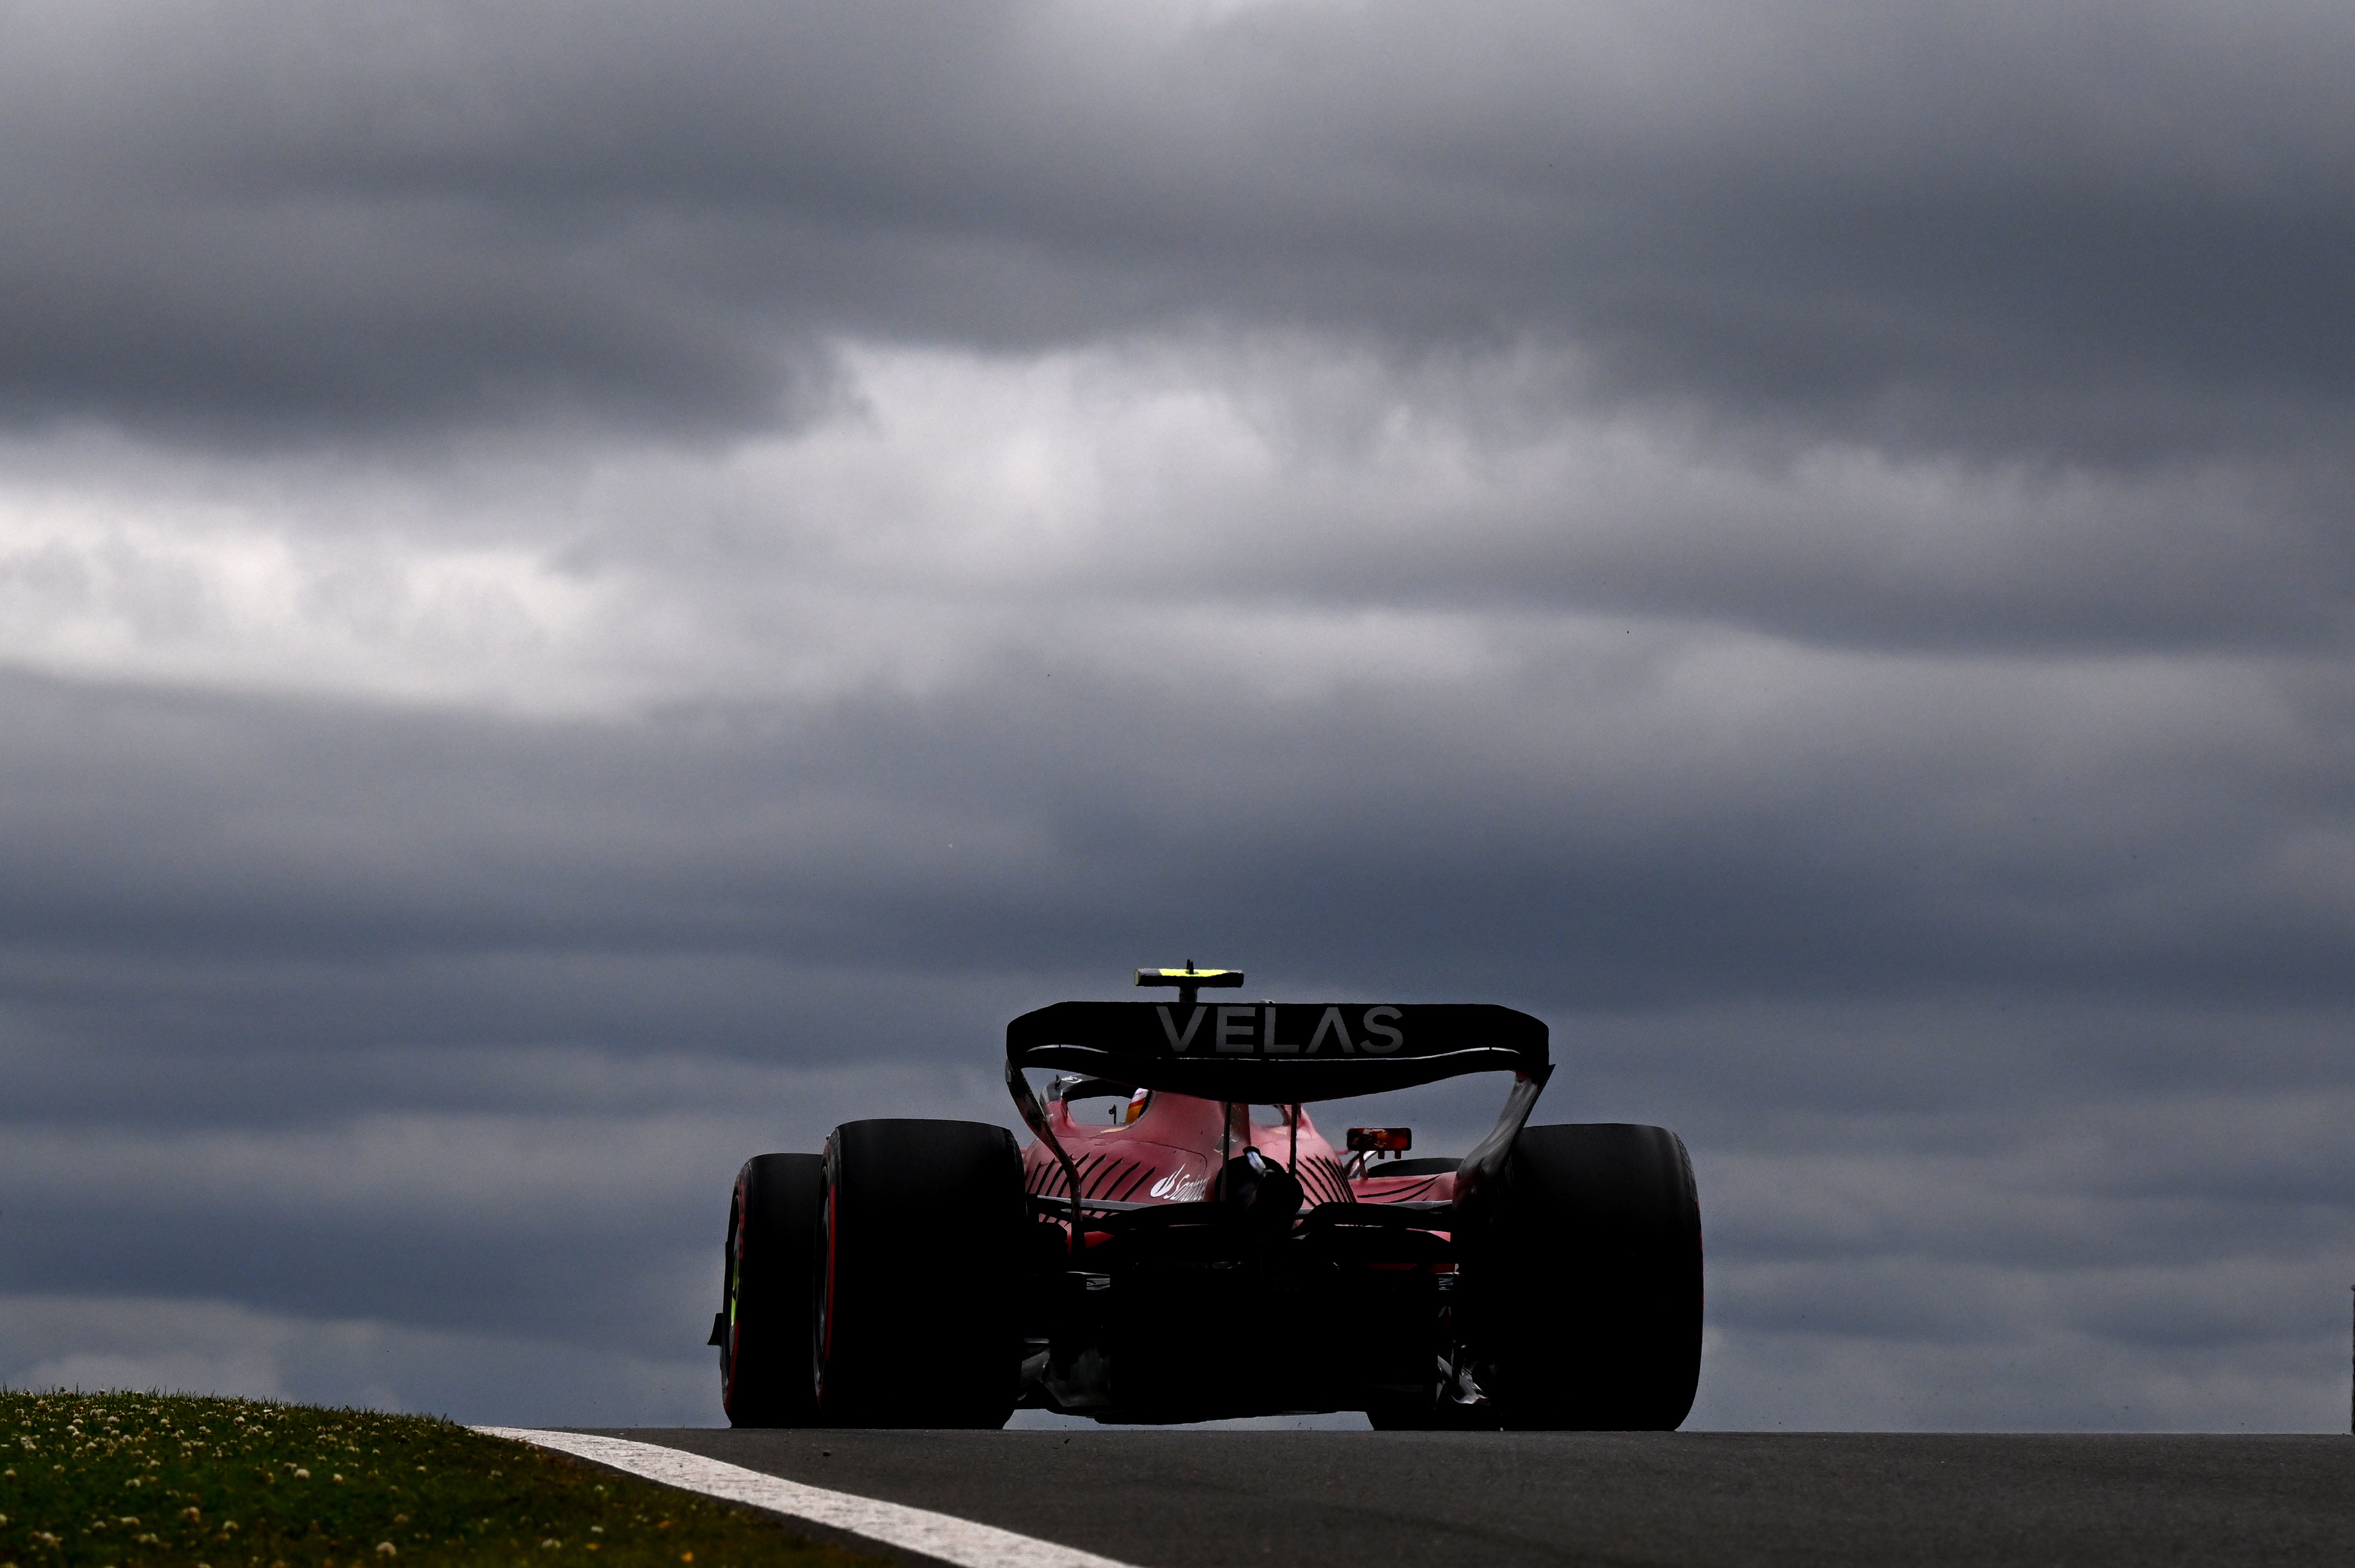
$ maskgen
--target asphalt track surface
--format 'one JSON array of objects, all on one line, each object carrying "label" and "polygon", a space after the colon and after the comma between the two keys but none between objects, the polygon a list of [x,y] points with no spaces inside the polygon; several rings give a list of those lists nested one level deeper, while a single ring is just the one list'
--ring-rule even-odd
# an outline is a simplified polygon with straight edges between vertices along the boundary
[{"label": "asphalt track surface", "polygon": [[2222,1565],[2355,1562],[2355,1438],[2339,1436],[1633,1434],[1408,1434],[1358,1432],[1109,1431],[911,1432],[613,1428],[605,1434],[670,1446],[794,1480],[958,1516],[1150,1568],[1330,1560],[1356,1564],[1639,1564],[1672,1568],[1755,1564]]}]

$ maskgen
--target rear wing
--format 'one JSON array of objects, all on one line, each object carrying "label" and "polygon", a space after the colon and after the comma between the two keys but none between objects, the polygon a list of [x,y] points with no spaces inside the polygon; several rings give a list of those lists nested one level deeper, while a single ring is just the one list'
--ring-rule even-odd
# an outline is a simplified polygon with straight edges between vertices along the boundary
[{"label": "rear wing", "polygon": [[1007,1024],[1007,1040],[1008,1075],[1031,1067],[1070,1069],[1130,1086],[1241,1103],[1285,1104],[1378,1094],[1475,1072],[1506,1071],[1541,1081],[1549,1065],[1549,1032],[1543,1021],[1507,1008],[1489,1004],[1281,1003],[1227,1004],[1187,1001],[1177,1003],[1066,1001],[1026,1013]]},{"label": "rear wing", "polygon": [[[1007,1024],[1006,1082],[1026,1122],[1056,1158],[1067,1180],[1073,1255],[1083,1250],[1082,1178],[1024,1077],[1025,1068],[1070,1068],[1118,1084],[1243,1104],[1288,1104],[1375,1094],[1481,1071],[1511,1071],[1516,1078],[1496,1126],[1466,1156],[1457,1171],[1454,1209],[1460,1212],[1493,1183],[1551,1072],[1547,1025],[1530,1015],[1490,1004],[1291,1003],[1198,1003],[1188,988],[1178,1003],[1067,1001],[1023,1014]],[[1200,970],[1142,972],[1138,983],[1184,985]]]}]

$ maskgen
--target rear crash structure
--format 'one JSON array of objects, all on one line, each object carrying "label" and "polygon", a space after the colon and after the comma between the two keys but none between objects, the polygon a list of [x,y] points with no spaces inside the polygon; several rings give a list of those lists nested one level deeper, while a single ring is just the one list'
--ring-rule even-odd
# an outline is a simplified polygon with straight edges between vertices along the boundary
[{"label": "rear crash structure", "polygon": [[[1178,988],[1177,1002],[1064,1002],[1017,1017],[1007,1028],[1006,1081],[1033,1142],[986,1123],[878,1118],[837,1127],[821,1154],[762,1154],[744,1164],[730,1199],[721,1310],[714,1321],[726,1413],[737,1425],[997,1426],[1020,1404],[1127,1424],[1355,1409],[1380,1427],[1673,1429],[1690,1410],[1700,1367],[1703,1264],[1697,1194],[1684,1145],[1665,1128],[1615,1124],[1528,1125],[1552,1070],[1545,1023],[1504,1007],[1456,1004],[1203,1002],[1198,991],[1233,988],[1241,974],[1140,970],[1138,983]],[[1340,1151],[1314,1125],[1310,1106],[1485,1071],[1510,1075],[1497,1125],[1460,1160],[1404,1159],[1406,1128],[1353,1128]],[[1030,1073],[1058,1075],[1038,1094]]]}]

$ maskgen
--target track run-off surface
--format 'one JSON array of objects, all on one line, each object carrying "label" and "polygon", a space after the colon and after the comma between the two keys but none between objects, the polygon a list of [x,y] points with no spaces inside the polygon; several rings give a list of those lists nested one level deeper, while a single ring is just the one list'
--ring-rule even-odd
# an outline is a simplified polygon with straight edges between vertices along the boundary
[{"label": "track run-off surface", "polygon": [[695,1454],[810,1486],[941,1513],[1146,1568],[1224,1568],[1234,1563],[1330,1561],[1361,1564],[1642,1564],[1670,1568],[1756,1564],[2218,1565],[2355,1562],[2355,1437],[2313,1436],[1571,1434],[1038,1430],[980,1433],[615,1428],[607,1434]]}]

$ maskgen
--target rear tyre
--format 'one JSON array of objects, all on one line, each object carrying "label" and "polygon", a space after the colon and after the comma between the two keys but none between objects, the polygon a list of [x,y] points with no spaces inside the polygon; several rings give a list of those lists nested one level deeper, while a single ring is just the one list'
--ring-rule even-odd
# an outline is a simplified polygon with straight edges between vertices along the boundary
[{"label": "rear tyre", "polygon": [[1493,1222],[1480,1239],[1476,1285],[1482,1309],[1484,1385],[1508,1429],[1674,1430],[1689,1413],[1700,1369],[1703,1294],[1701,1235],[1696,1185],[1682,1141],[1667,1129],[1621,1123],[1527,1128],[1519,1134],[1497,1190]]},{"label": "rear tyre", "polygon": [[812,1425],[817,1414],[807,1355],[824,1162],[817,1155],[777,1153],[753,1157],[740,1170],[731,1201],[725,1253],[723,1306],[716,1335],[719,1344],[723,1408],[734,1426],[800,1426]]},{"label": "rear tyre", "polygon": [[1005,1128],[969,1122],[876,1119],[839,1126],[826,1142],[812,1356],[820,1419],[836,1425],[1002,1427],[1018,1394],[1023,1349],[1017,1312],[1030,1235],[1018,1145]]}]

